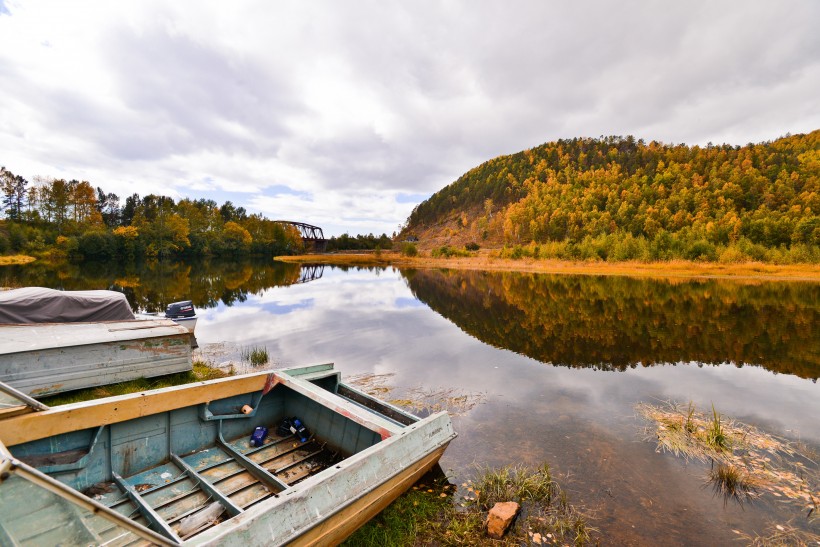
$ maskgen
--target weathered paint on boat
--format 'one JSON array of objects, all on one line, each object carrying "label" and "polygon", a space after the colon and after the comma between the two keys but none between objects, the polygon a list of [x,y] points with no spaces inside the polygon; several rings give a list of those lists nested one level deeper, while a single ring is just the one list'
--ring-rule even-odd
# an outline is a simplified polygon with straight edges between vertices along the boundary
[{"label": "weathered paint on boat", "polygon": [[[331,364],[267,373],[259,373],[76,404],[13,416],[0,422],[0,440],[9,447],[20,469],[28,470],[27,463],[79,492],[106,482],[110,491],[103,490],[95,515],[105,515],[112,511],[136,516],[136,527],[147,526],[171,544],[200,545],[332,545],[341,541],[410,486],[437,461],[455,435],[448,414],[440,413],[421,419],[342,384]],[[288,437],[267,439],[262,447],[250,447],[248,437],[256,426],[274,427],[283,416],[299,415],[315,435],[304,444]],[[215,500],[226,512],[225,521],[188,535],[181,534],[187,514],[202,515]],[[4,524],[5,485],[0,485],[0,535]],[[239,410],[247,404],[253,409],[246,415]]]},{"label": "weathered paint on boat", "polygon": [[415,483],[438,462],[447,446],[443,446],[405,469],[394,477],[374,489],[367,492],[357,500],[307,531],[292,541],[289,545],[299,546],[304,545],[337,545],[358,529],[363,523],[368,521],[385,508]]},{"label": "weathered paint on boat", "polygon": [[49,323],[0,326],[0,381],[30,395],[41,396],[72,390],[103,385],[145,377],[150,377],[187,371],[192,369],[190,338],[188,330],[170,320],[139,320],[86,323]]}]

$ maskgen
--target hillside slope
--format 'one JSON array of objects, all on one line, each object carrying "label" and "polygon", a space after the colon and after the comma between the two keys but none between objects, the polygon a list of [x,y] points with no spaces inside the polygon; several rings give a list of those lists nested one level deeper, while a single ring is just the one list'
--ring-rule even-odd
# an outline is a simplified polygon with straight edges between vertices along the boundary
[{"label": "hillside slope", "polygon": [[422,247],[457,246],[473,241],[483,246],[521,246],[518,252],[580,259],[659,259],[680,258],[733,261],[747,259],[800,262],[820,262],[820,129],[809,134],[789,136],[770,142],[737,147],[726,145],[705,147],[648,143],[630,137],[582,138],[552,142],[522,152],[493,159],[469,171],[414,209],[401,236],[419,236]]}]

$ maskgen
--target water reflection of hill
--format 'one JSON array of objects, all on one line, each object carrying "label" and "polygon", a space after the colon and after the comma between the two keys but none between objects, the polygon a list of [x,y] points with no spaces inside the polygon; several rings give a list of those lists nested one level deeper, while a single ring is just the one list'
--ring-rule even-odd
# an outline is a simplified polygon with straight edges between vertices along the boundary
[{"label": "water reflection of hill", "polygon": [[448,271],[423,270],[403,272],[414,295],[467,333],[486,343],[520,353],[544,362],[573,367],[592,367],[607,370],[624,370],[629,367],[678,362],[752,364],[777,372],[816,380],[820,374],[820,285],[805,283],[767,283],[755,284],[710,280],[674,282],[616,277],[562,276],[498,272]]},{"label": "water reflection of hill", "polygon": [[134,310],[161,311],[163,306],[174,301],[191,299],[197,308],[215,307],[221,302],[229,306],[246,300],[250,294],[255,294],[272,287],[285,286],[307,281],[299,265],[266,261],[262,262],[197,261],[188,263],[156,262],[141,264],[95,263],[50,265],[46,263],[34,263],[24,266],[1,270],[0,286],[41,286],[66,290],[109,289],[124,292]]}]

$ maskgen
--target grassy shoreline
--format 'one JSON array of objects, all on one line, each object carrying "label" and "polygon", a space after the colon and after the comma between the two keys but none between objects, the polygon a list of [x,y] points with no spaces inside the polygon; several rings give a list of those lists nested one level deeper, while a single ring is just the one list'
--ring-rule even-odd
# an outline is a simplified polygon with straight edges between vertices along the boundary
[{"label": "grassy shoreline", "polygon": [[768,281],[820,281],[820,265],[782,265],[754,262],[734,264],[706,263],[679,260],[664,262],[591,262],[525,258],[521,259],[500,258],[492,255],[490,251],[484,251],[469,257],[437,257],[423,256],[409,257],[393,252],[346,254],[312,254],[275,257],[278,261],[297,263],[324,264],[342,266],[393,266],[407,268],[437,268],[492,271],[506,271],[582,275],[603,275],[660,278],[719,278]]}]

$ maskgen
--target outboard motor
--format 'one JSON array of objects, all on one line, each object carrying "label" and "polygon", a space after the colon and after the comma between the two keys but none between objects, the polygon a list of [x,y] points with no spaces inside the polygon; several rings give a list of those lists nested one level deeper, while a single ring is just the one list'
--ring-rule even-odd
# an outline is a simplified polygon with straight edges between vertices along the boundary
[{"label": "outboard motor", "polygon": [[166,308],[165,316],[169,319],[186,318],[195,316],[195,311],[191,300],[170,303]]}]

